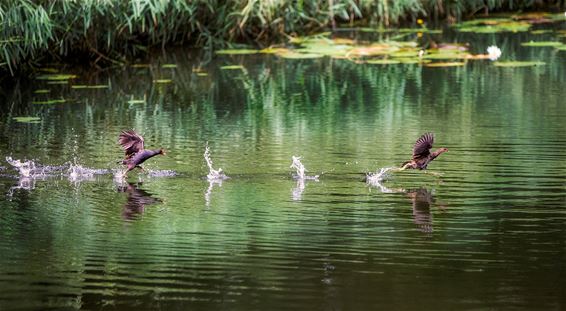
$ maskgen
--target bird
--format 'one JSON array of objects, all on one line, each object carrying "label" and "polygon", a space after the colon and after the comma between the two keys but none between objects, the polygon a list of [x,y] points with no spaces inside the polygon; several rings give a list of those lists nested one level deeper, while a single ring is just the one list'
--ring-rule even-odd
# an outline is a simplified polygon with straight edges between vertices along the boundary
[{"label": "bird", "polygon": [[126,176],[127,173],[137,167],[143,171],[143,167],[141,167],[141,164],[150,158],[156,155],[166,155],[164,149],[160,148],[161,149],[152,150],[144,149],[144,140],[142,136],[137,133],[133,130],[125,130],[120,133],[119,137],[118,142],[122,147],[125,151],[125,159],[121,161],[122,164],[127,166],[127,169],[122,176]]},{"label": "bird", "polygon": [[449,150],[446,148],[440,148],[433,152],[430,152],[434,141],[434,133],[425,133],[417,140],[413,148],[413,154],[412,159],[403,163],[400,168],[401,171],[407,169],[416,169],[423,170],[427,169],[428,164],[437,157],[441,154]]}]

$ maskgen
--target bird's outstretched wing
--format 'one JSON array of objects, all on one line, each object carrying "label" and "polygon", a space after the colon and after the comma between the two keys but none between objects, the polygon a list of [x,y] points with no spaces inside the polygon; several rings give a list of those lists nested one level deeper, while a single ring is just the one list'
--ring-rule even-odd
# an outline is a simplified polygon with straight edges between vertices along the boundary
[{"label": "bird's outstretched wing", "polygon": [[415,160],[425,158],[429,156],[430,154],[430,150],[432,147],[434,140],[434,138],[433,133],[425,133],[417,140],[414,146],[413,151],[413,159]]},{"label": "bird's outstretched wing", "polygon": [[140,151],[144,149],[144,141],[143,137],[132,130],[122,131],[119,137],[119,143],[125,151],[126,158],[128,158]]}]

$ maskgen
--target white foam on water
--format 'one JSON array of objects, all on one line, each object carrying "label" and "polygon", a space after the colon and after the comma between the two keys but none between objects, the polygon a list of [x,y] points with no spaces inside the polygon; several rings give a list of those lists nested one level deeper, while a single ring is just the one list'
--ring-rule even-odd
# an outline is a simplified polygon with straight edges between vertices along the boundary
[{"label": "white foam on water", "polygon": [[307,171],[304,165],[302,164],[301,159],[303,157],[297,156],[292,156],[292,163],[290,167],[291,168],[295,168],[296,172],[293,176],[294,179],[301,180],[314,180],[318,181],[319,175],[309,176],[308,176],[304,173],[307,172]]},{"label": "white foam on water", "polygon": [[399,169],[396,167],[384,167],[386,168],[381,168],[377,171],[375,173],[371,172],[366,174],[366,183],[370,185],[378,188],[383,187],[381,183],[391,176],[390,175],[389,173],[393,171]]},{"label": "white foam on water", "polygon": [[23,162],[18,159],[12,159],[12,157],[6,157],[6,161],[15,168],[19,171],[19,175],[22,177],[33,177],[33,176],[36,172],[36,165],[34,161],[28,160]]},{"label": "white foam on water", "polygon": [[207,143],[205,148],[204,157],[205,160],[209,169],[209,173],[207,175],[207,180],[211,181],[216,180],[225,180],[230,178],[227,175],[226,176],[220,167],[217,171],[213,167],[213,163],[210,156],[211,155],[210,150]]},{"label": "white foam on water", "polygon": [[301,156],[292,156],[292,163],[290,167],[295,169],[297,171],[293,175],[293,177],[297,182],[296,186],[292,190],[292,199],[296,201],[301,200],[304,191],[306,186],[304,181],[309,180],[318,181],[319,175],[310,176],[306,175],[307,170],[301,161]]},{"label": "white foam on water", "polygon": [[176,176],[178,175],[176,171],[170,170],[147,170],[147,172],[148,176],[153,177],[171,177]]}]

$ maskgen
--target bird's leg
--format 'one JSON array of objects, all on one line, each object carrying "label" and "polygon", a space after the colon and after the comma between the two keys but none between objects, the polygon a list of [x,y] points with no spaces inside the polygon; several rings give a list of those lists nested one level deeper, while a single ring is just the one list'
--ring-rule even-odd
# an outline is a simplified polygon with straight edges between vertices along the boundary
[{"label": "bird's leg", "polygon": [[137,167],[143,172],[145,173],[146,172],[144,168],[142,166],[138,165],[139,166],[135,166]]},{"label": "bird's leg", "polygon": [[408,163],[406,164],[400,168],[398,168],[398,171],[403,171],[407,169],[410,165],[412,163]]},{"label": "bird's leg", "polygon": [[123,178],[121,179],[125,179],[127,177],[127,173],[133,168],[128,167],[124,172],[121,177]]}]

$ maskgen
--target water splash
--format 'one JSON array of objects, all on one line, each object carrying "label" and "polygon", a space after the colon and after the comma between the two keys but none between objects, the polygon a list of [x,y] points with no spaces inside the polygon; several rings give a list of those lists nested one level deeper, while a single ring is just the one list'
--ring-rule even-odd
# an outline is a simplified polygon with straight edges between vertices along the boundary
[{"label": "water splash", "polygon": [[23,162],[18,159],[12,159],[12,157],[6,157],[6,161],[15,168],[19,171],[19,175],[22,177],[32,177],[32,175],[36,174],[36,165],[34,161],[28,160]]},{"label": "water splash", "polygon": [[319,175],[309,176],[304,173],[307,171],[304,165],[302,164],[300,156],[292,156],[292,163],[290,167],[295,169],[296,171],[293,177],[297,182],[296,186],[292,190],[292,199],[296,201],[301,200],[303,193],[305,189],[305,180],[313,180],[318,182]]},{"label": "water splash", "polygon": [[229,177],[224,174],[221,168],[217,170],[216,170],[212,167],[213,163],[210,157],[210,150],[207,143],[205,148],[204,157],[205,160],[209,169],[209,173],[207,175],[207,180],[211,181],[214,180],[225,180],[229,178]]},{"label": "water splash", "polygon": [[366,183],[372,186],[379,188],[384,188],[381,192],[390,192],[388,191],[382,191],[388,189],[384,187],[383,187],[382,182],[386,180],[386,179],[390,177],[390,172],[394,171],[398,169],[397,167],[384,167],[386,168],[381,168],[377,171],[375,173],[371,173],[371,172],[366,174]]},{"label": "water splash", "polygon": [[176,171],[172,170],[148,170],[147,172],[148,176],[153,177],[170,177],[177,176],[178,174]]},{"label": "water splash", "polygon": [[89,169],[82,166],[83,165],[75,164],[70,164],[69,168],[68,169],[68,176],[69,180],[73,181],[92,180],[94,177],[94,170]]},{"label": "water splash", "polygon": [[209,173],[207,174],[207,178],[209,185],[205,193],[205,200],[206,206],[210,205],[212,191],[215,185],[221,187],[224,180],[229,179],[229,177],[224,174],[220,167],[217,171],[213,167],[213,163],[210,156],[211,155],[210,150],[208,146],[208,142],[207,141],[204,154],[204,158],[206,162],[209,169]]},{"label": "water splash", "polygon": [[305,167],[300,160],[301,160],[301,156],[292,156],[292,163],[290,167],[296,169],[296,173],[293,175],[294,179],[301,180],[318,180],[319,176],[320,175],[308,176],[304,173],[308,171],[306,169]]}]

